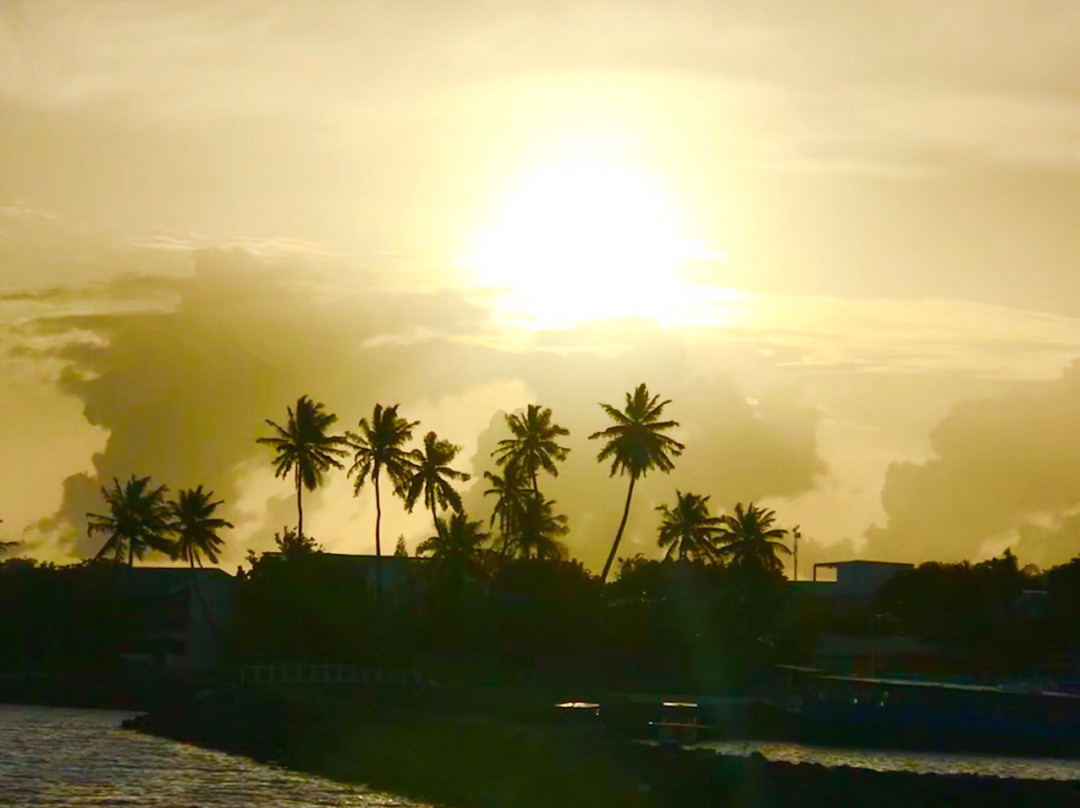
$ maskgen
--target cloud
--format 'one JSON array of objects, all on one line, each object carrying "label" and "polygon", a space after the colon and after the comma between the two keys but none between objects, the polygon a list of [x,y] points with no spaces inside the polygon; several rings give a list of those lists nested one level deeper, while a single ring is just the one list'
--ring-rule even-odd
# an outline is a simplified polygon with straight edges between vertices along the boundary
[{"label": "cloud", "polygon": [[[115,477],[146,473],[174,488],[205,484],[227,501],[244,527],[225,563],[238,561],[247,547],[264,546],[292,509],[287,484],[269,477],[266,451],[254,443],[267,418],[281,419],[285,406],[306,392],[340,415],[340,428],[352,426],[377,401],[401,403],[403,412],[466,448],[459,463],[477,476],[489,465],[492,415],[539,399],[573,430],[573,458],[550,491],[574,522],[573,551],[599,565],[621,504],[623,480],[608,480],[585,436],[605,424],[598,401],[621,402],[622,393],[643,380],[674,401],[671,410],[689,447],[673,475],[648,480],[641,486],[627,548],[651,550],[655,503],[669,499],[676,486],[715,493],[717,501],[792,495],[812,488],[825,470],[816,450],[817,411],[798,403],[795,392],[774,387],[756,391],[753,402],[724,374],[696,372],[685,336],[644,323],[601,329],[616,342],[608,349],[549,350],[542,347],[508,347],[492,326],[490,312],[452,291],[413,293],[378,289],[371,277],[342,265],[300,261],[294,257],[259,258],[240,251],[205,250],[194,254],[194,274],[181,278],[116,278],[117,297],[131,290],[168,292],[176,297],[170,309],[68,314],[37,318],[24,325],[30,339],[44,340],[33,357],[63,364],[58,389],[82,402],[86,421],[108,436],[90,459],[91,469],[64,479],[62,501],[52,523],[57,552],[91,555],[99,543],[85,537],[85,513],[100,508],[99,487]],[[327,546],[353,551],[370,548],[368,506],[351,498],[348,482],[340,474],[323,493],[309,496],[310,524]],[[402,518],[385,533],[407,532],[426,531],[424,520]],[[44,293],[52,305],[65,306],[69,295],[59,290]],[[491,508],[474,490],[469,500],[480,516]],[[110,285],[105,283],[94,293],[108,301]]]},{"label": "cloud", "polygon": [[923,462],[900,462],[890,465],[881,497],[888,521],[867,531],[865,552],[871,557],[906,560],[979,558],[1021,538],[1018,547],[1042,563],[1063,561],[1076,551],[1062,546],[1052,530],[1041,529],[1027,523],[1040,520],[1061,521],[1080,506],[1080,417],[1080,361],[1071,366],[1056,382],[1033,384],[1005,395],[965,402],[954,407],[929,435],[933,457]]}]

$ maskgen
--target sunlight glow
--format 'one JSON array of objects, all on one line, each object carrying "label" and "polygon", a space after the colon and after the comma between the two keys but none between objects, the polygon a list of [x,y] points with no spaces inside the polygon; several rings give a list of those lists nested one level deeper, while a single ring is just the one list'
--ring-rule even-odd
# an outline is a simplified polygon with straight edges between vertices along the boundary
[{"label": "sunlight glow", "polygon": [[499,291],[500,312],[525,317],[546,325],[625,317],[648,317],[664,324],[684,322],[682,313],[693,300],[697,288],[680,280],[679,274],[687,261],[715,260],[723,255],[682,234],[674,201],[664,189],[635,170],[593,154],[564,156],[541,164],[504,197],[492,223],[478,232],[467,255],[461,261],[477,285]]}]

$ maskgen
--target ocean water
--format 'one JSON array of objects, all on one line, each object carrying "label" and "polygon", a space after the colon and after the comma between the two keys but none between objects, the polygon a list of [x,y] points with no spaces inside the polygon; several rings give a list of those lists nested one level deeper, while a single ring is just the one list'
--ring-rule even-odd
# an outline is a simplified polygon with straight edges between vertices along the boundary
[{"label": "ocean water", "polygon": [[422,808],[422,803],[263,764],[241,757],[119,729],[120,722],[133,714],[125,712],[8,705],[0,705],[0,806],[157,806],[175,808],[211,808],[325,806]]},{"label": "ocean water", "polygon": [[722,754],[746,756],[756,752],[771,760],[793,763],[811,763],[829,766],[847,766],[884,771],[899,771],[919,773],[989,775],[1007,778],[1037,780],[1080,780],[1080,759],[1050,758],[979,754],[959,754],[880,749],[836,748],[785,742],[755,741],[725,741],[698,743],[695,748],[707,748]]}]

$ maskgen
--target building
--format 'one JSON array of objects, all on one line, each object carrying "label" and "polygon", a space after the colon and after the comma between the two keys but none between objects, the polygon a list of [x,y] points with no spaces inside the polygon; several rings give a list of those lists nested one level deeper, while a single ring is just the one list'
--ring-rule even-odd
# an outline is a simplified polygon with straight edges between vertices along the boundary
[{"label": "building", "polygon": [[123,664],[133,670],[146,673],[200,673],[216,669],[220,663],[227,635],[232,623],[235,594],[235,578],[217,568],[135,567],[124,570],[119,590],[125,617],[125,633],[120,656]]},{"label": "building", "polygon": [[860,598],[871,599],[876,595],[883,585],[898,573],[912,568],[914,564],[865,560],[852,560],[846,561],[817,563],[813,565],[813,582],[819,581],[819,569],[835,569],[836,577],[832,589],[823,591],[830,591],[831,596],[841,598]]}]

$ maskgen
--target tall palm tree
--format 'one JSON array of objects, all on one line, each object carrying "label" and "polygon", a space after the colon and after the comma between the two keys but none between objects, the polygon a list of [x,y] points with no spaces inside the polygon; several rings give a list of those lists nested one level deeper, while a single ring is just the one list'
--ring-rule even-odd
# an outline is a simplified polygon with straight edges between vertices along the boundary
[{"label": "tall palm tree", "polygon": [[499,548],[502,555],[510,555],[523,520],[527,502],[533,495],[522,476],[519,467],[508,465],[502,476],[489,471],[483,474],[492,486],[484,492],[484,496],[493,495],[497,497],[489,525],[494,528],[498,523],[499,535]]},{"label": "tall palm tree", "polygon": [[523,558],[533,557],[544,560],[560,560],[566,557],[566,546],[558,539],[569,532],[566,515],[553,513],[555,502],[530,493],[526,500],[516,541],[517,546]]},{"label": "tall palm tree", "polygon": [[439,437],[432,431],[425,435],[422,448],[413,450],[410,454],[411,466],[410,474],[403,487],[407,509],[411,512],[419,498],[423,496],[425,508],[430,510],[437,530],[439,521],[436,506],[444,509],[451,508],[459,515],[463,511],[461,498],[451,481],[468,481],[471,475],[453,469],[449,465],[455,458],[461,447]]},{"label": "tall palm tree", "polygon": [[275,451],[274,467],[276,477],[287,478],[290,473],[294,475],[298,514],[298,537],[303,538],[302,488],[312,491],[323,482],[325,473],[331,468],[343,468],[342,464],[336,459],[346,454],[344,436],[327,435],[327,430],[336,422],[337,416],[324,410],[324,404],[314,402],[305,395],[297,399],[295,412],[291,407],[287,408],[288,418],[284,427],[268,419],[265,422],[275,430],[275,436],[258,438],[256,442],[271,446]]},{"label": "tall palm tree", "polygon": [[589,435],[589,439],[603,439],[606,443],[597,456],[598,462],[612,460],[610,475],[627,473],[630,477],[629,488],[621,520],[610,552],[603,569],[601,582],[605,581],[616,555],[628,517],[631,500],[637,479],[655,468],[668,473],[674,466],[672,456],[678,457],[685,448],[683,444],[664,434],[663,431],[679,426],[675,420],[660,420],[664,409],[670,402],[651,395],[643,382],[635,390],[633,394],[626,393],[626,407],[622,410],[608,404],[600,405],[615,424],[609,428]]},{"label": "tall palm tree", "polygon": [[193,489],[180,490],[176,500],[170,504],[175,532],[175,552],[177,557],[188,562],[193,569],[197,565],[201,568],[203,554],[212,565],[218,563],[220,550],[224,542],[217,532],[225,528],[234,528],[233,524],[213,514],[222,501],[212,501],[213,493],[200,485]]},{"label": "tall palm tree", "polygon": [[489,540],[489,535],[482,531],[481,521],[469,521],[466,515],[461,511],[453,513],[449,521],[436,517],[436,534],[424,540],[417,548],[417,555],[430,557],[439,569],[457,572],[466,572],[480,569],[484,544]]},{"label": "tall palm tree", "polygon": [[677,499],[674,507],[663,504],[655,508],[663,515],[659,530],[658,545],[662,548],[667,547],[665,558],[676,557],[680,560],[713,561],[717,556],[715,536],[723,524],[721,517],[710,516],[708,502],[711,497],[690,493],[684,494],[677,490]]},{"label": "tall palm tree", "polygon": [[361,418],[358,425],[359,432],[346,432],[346,438],[354,453],[353,463],[348,472],[349,476],[355,475],[354,495],[358,497],[369,476],[373,483],[376,503],[375,544],[377,563],[381,556],[380,526],[381,522],[380,473],[384,470],[394,487],[395,492],[400,494],[412,468],[409,452],[402,447],[412,438],[412,430],[419,422],[411,422],[398,415],[398,404],[385,408],[380,404],[375,404],[370,424],[366,418]]},{"label": "tall palm tree", "polygon": [[111,488],[100,488],[109,512],[104,514],[88,513],[88,535],[99,532],[107,534],[107,540],[94,558],[111,557],[116,561],[123,561],[126,555],[127,565],[132,566],[136,558],[141,559],[148,550],[173,555],[174,546],[169,537],[174,529],[171,509],[166,498],[167,486],[152,487],[150,476],[137,478],[133,474],[123,487],[115,477]]},{"label": "tall palm tree", "polygon": [[722,517],[723,524],[717,536],[720,553],[731,558],[735,564],[754,567],[773,572],[780,572],[784,566],[778,555],[791,555],[791,551],[782,541],[788,530],[774,527],[775,513],[772,509],[760,508],[752,503],[744,510],[742,504],[738,502],[733,513]]},{"label": "tall palm tree", "polygon": [[556,463],[564,461],[568,456],[570,449],[557,443],[557,438],[569,435],[569,430],[552,422],[552,412],[550,408],[543,408],[538,404],[529,404],[524,414],[518,413],[506,415],[505,421],[513,437],[499,441],[493,454],[498,465],[518,468],[531,483],[534,493],[538,493],[538,472],[541,468],[554,476],[559,475]]}]

